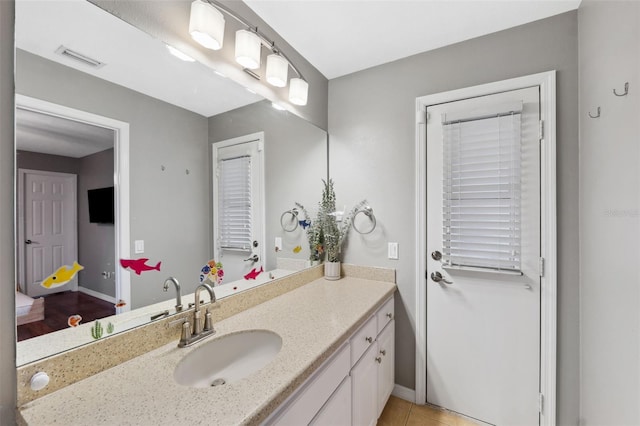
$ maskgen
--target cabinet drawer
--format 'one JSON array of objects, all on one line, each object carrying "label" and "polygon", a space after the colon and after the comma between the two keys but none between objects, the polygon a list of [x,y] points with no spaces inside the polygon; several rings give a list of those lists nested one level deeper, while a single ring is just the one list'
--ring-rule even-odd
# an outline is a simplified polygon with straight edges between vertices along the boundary
[{"label": "cabinet drawer", "polygon": [[362,355],[371,345],[375,341],[377,334],[377,327],[376,316],[374,315],[367,320],[367,321],[352,337],[350,340],[351,350],[351,366],[355,365]]},{"label": "cabinet drawer", "polygon": [[388,323],[395,317],[394,306],[394,298],[392,297],[376,312],[377,322],[377,334],[381,332]]},{"label": "cabinet drawer", "polygon": [[345,426],[351,424],[351,412],[352,408],[351,399],[351,377],[347,376],[339,387],[323,407],[310,424],[312,426]]},{"label": "cabinet drawer", "polygon": [[334,357],[321,366],[318,372],[302,385],[302,390],[296,391],[294,399],[288,403],[284,402],[286,406],[282,412],[276,415],[276,419],[273,422],[267,421],[267,424],[271,424],[284,426],[305,425],[309,423],[349,373],[350,368],[349,361],[349,345],[345,344]]}]

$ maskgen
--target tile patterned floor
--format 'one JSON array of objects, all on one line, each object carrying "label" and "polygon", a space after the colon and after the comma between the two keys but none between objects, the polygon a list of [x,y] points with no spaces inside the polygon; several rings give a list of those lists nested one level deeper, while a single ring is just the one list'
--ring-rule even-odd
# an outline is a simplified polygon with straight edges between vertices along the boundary
[{"label": "tile patterned floor", "polygon": [[424,406],[417,405],[391,395],[378,421],[377,426],[477,426],[477,424],[467,419],[438,408],[426,405]]}]

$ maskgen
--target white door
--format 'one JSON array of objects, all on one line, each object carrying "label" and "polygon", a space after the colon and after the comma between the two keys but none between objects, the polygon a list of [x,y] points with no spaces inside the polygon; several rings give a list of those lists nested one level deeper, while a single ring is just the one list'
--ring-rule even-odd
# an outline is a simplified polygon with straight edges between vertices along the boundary
[{"label": "white door", "polygon": [[71,267],[77,259],[77,220],[76,175],[32,170],[19,170],[19,222],[21,238],[17,243],[23,246],[19,250],[19,260],[23,287],[28,295],[34,297],[69,290],[77,291],[77,275],[67,284],[57,287],[46,288],[41,285],[43,280],[64,265]]},{"label": "white door", "polygon": [[222,285],[242,278],[253,271],[260,271],[264,263],[264,218],[263,133],[258,133],[213,144],[213,196],[214,214],[213,223],[214,259],[222,264],[224,274]]},{"label": "white door", "polygon": [[540,376],[540,182],[539,119],[539,88],[534,87],[427,107],[427,252],[429,256],[427,262],[427,402],[490,424],[499,425],[539,425],[538,401]]}]

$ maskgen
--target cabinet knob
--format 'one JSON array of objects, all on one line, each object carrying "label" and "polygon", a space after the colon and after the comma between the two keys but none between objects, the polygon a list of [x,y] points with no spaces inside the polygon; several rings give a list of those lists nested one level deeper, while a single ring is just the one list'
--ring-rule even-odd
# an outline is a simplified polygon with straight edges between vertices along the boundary
[{"label": "cabinet knob", "polygon": [[368,343],[372,343],[373,340],[372,337],[365,337],[365,339]]},{"label": "cabinet knob", "polygon": [[375,360],[377,362],[380,364],[382,362],[382,358],[380,357],[376,357]]},{"label": "cabinet knob", "polygon": [[386,315],[389,319],[393,319],[393,313],[387,313]]},{"label": "cabinet knob", "polygon": [[384,356],[386,356],[386,350],[382,349],[384,350],[380,350],[380,354]]}]

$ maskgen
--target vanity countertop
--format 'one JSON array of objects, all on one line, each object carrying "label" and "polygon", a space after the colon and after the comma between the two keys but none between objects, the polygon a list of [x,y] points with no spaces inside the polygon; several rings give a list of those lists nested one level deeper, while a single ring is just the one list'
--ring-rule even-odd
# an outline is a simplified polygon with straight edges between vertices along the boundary
[{"label": "vanity countertop", "polygon": [[[182,423],[216,425],[258,424],[264,420],[350,336],[397,288],[393,283],[347,277],[337,281],[328,281],[322,278],[219,322],[215,323],[215,307],[212,311],[217,334],[189,348],[178,348],[176,341],[24,405],[19,412],[28,425],[62,424],[87,425],[103,425],[178,424]],[[271,330],[283,337],[282,349],[274,360],[261,370],[241,380],[218,387],[204,388],[192,388],[179,385],[173,380],[173,371],[180,359],[194,348],[215,338],[238,331],[253,329]]]}]

